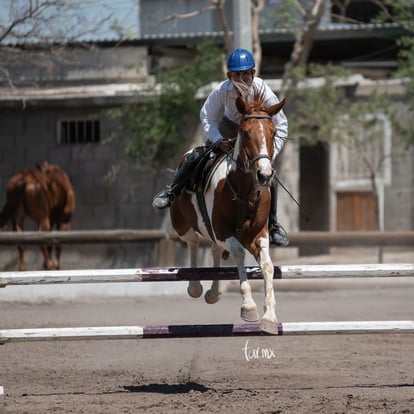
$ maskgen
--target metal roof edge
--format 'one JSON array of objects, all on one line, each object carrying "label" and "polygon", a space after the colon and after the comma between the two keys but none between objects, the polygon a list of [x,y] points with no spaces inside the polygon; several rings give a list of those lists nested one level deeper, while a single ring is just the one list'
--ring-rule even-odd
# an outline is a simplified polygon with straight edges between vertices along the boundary
[{"label": "metal roof edge", "polygon": [[[145,34],[141,36],[120,38],[116,37],[111,38],[109,37],[92,40],[79,40],[79,42],[73,41],[69,43],[73,44],[90,44],[109,43],[114,42],[118,43],[141,42],[159,40],[157,41],[176,40],[186,40],[202,38],[221,38],[225,35],[223,31],[212,31],[208,32],[191,32],[169,33]],[[405,31],[398,23],[358,23],[354,24],[346,23],[329,23],[324,25],[320,25],[317,30],[317,33],[321,33],[352,32],[368,32],[374,30],[397,30]],[[259,29],[259,35],[265,36],[272,35],[293,35],[297,29],[296,27],[284,28],[284,27],[273,28]],[[7,42],[0,45],[8,47],[17,47],[25,45],[18,42]],[[38,45],[42,47],[43,43],[27,41],[24,43],[33,46]],[[51,42],[43,45],[48,46],[55,43]],[[234,33],[230,30],[230,34]]]}]

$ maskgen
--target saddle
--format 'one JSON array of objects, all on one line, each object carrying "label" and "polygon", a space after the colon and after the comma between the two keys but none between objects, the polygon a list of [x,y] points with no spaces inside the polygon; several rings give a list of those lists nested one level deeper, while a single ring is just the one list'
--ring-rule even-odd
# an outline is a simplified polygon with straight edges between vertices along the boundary
[{"label": "saddle", "polygon": [[222,153],[218,154],[213,151],[206,151],[200,158],[194,168],[193,173],[191,179],[187,181],[186,188],[187,190],[192,192],[199,193],[197,192],[204,193],[204,190],[208,184],[211,176],[214,172],[220,162],[227,154]]},{"label": "saddle", "polygon": [[[201,146],[195,148],[192,154],[195,154],[195,159],[192,161],[196,164],[192,169],[192,176],[186,183],[186,190],[193,192],[199,192],[203,193],[209,182],[209,180],[212,175],[221,161],[223,159],[228,155],[221,150],[217,142],[216,144]],[[227,141],[232,151],[236,139],[231,139]]]}]

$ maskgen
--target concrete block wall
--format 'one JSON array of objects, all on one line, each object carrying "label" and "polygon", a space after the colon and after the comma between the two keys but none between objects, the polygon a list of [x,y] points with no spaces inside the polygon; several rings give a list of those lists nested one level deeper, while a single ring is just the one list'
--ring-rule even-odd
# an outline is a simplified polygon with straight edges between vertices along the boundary
[{"label": "concrete block wall", "polygon": [[405,150],[405,144],[395,137],[393,144],[393,156],[391,184],[385,187],[385,193],[384,197],[385,201],[384,211],[385,221],[385,230],[412,230],[414,227],[414,146]]},{"label": "concrete block wall", "polygon": [[[75,230],[124,228],[139,229],[159,228],[164,215],[154,211],[151,205],[152,196],[157,191],[160,184],[156,183],[152,174],[138,166],[120,172],[116,180],[112,185],[105,182],[104,178],[113,164],[120,161],[123,147],[119,144],[57,144],[57,123],[60,119],[69,117],[83,119],[89,115],[96,113],[96,109],[92,108],[69,109],[65,108],[44,108],[43,110],[29,109],[22,111],[0,111],[0,191],[0,209],[5,204],[7,183],[16,172],[23,168],[31,168],[44,160],[58,164],[71,176],[77,199],[76,209],[70,227]],[[95,267],[99,261],[122,267],[156,265],[156,250],[153,245],[138,245],[122,244],[118,246],[111,245],[89,246],[66,246],[62,258],[67,267],[91,267],[87,264],[93,262]],[[103,141],[114,128],[114,124],[101,116],[101,137]],[[9,270],[17,269],[17,250],[16,256],[9,259],[0,255],[0,266],[8,264]],[[35,230],[33,220],[27,219],[24,226],[28,230]],[[37,259],[34,270],[41,267],[40,254],[35,253]],[[166,175],[160,182],[168,183]]]}]

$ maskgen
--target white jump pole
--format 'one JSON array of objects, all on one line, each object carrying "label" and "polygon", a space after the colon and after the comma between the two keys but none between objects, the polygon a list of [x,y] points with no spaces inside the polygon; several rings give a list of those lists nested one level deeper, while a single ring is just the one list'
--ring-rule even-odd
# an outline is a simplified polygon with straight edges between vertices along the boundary
[{"label": "white jump pole", "polygon": [[[269,335],[260,330],[260,323],[244,323],[242,324],[189,325],[136,326],[57,328],[13,329],[6,329],[0,330],[0,343],[42,341],[68,341],[72,340],[145,339],[211,337],[252,336]],[[409,320],[401,321],[358,321],[326,322],[277,322],[277,336],[296,335],[326,335],[349,334],[414,334],[414,321]]]},{"label": "white jump pole", "polygon": [[[126,269],[99,269],[77,270],[41,271],[13,272],[0,272],[0,288],[12,285],[56,284],[128,282],[184,281],[189,280],[235,280],[239,278],[235,267],[202,267],[200,268],[148,268]],[[274,279],[294,279],[343,278],[360,278],[387,277],[391,278],[406,277],[414,277],[414,264],[360,264],[356,265],[294,265],[274,267]],[[247,274],[249,279],[263,279],[259,267],[246,267]]]}]

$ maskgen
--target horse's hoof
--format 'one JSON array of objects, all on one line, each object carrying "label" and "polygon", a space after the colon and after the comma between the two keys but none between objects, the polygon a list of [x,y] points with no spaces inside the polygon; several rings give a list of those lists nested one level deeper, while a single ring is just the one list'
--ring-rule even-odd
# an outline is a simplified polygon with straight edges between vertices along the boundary
[{"label": "horse's hoof", "polygon": [[201,286],[193,287],[189,286],[187,289],[187,291],[190,297],[194,298],[198,298],[202,295],[203,291],[203,287],[200,285]]},{"label": "horse's hoof", "polygon": [[271,321],[267,319],[262,319],[260,323],[260,327],[261,331],[272,335],[278,335],[278,331],[277,322],[275,321]]},{"label": "horse's hoof", "polygon": [[256,308],[247,309],[242,307],[241,312],[241,317],[244,321],[249,322],[256,322],[260,320],[259,314]]},{"label": "horse's hoof", "polygon": [[219,294],[213,294],[211,290],[208,290],[204,296],[206,303],[210,304],[214,304],[218,302],[220,299],[221,295]]}]

